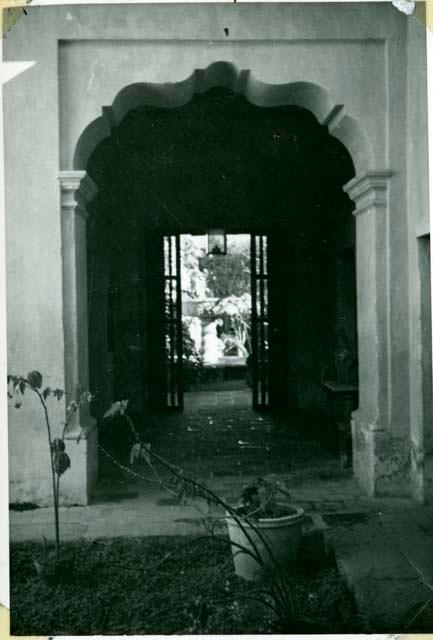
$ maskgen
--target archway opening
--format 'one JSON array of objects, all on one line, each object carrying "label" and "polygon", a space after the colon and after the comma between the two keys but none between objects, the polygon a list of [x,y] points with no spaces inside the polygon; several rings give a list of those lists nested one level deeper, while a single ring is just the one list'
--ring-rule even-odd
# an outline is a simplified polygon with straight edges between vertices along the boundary
[{"label": "archway opening", "polygon": [[[266,367],[266,408],[296,412],[297,421],[316,429],[315,435],[336,450],[340,446],[344,465],[350,456],[349,428],[351,411],[357,406],[357,345],[355,263],[355,223],[351,212],[354,206],[342,188],[356,173],[349,153],[308,110],[298,106],[259,107],[226,88],[213,88],[180,107],[139,106],[131,111],[93,153],[86,168],[100,188],[88,224],[90,383],[104,407],[115,399],[128,398],[138,423],[149,424],[149,416],[162,413],[170,405],[167,372],[167,279],[177,276],[165,269],[164,241],[187,234],[206,235],[213,229],[222,229],[227,234],[247,234],[255,238],[266,238],[266,273],[258,273],[256,283],[267,281],[261,292],[268,309],[255,314],[262,319],[262,344],[261,376]],[[182,312],[181,302],[176,297],[177,311],[172,308],[173,317]],[[178,370],[183,358],[178,353],[172,362]]]}]

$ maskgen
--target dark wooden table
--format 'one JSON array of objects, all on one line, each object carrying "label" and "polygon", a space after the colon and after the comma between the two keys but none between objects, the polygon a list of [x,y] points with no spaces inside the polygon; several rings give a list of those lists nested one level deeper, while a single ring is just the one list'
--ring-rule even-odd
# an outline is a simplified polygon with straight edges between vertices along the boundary
[{"label": "dark wooden table", "polygon": [[351,466],[352,456],[351,419],[351,415],[358,405],[358,386],[352,384],[342,383],[335,381],[326,381],[322,384],[327,390],[331,397],[333,415],[338,430],[339,452],[342,469]]}]

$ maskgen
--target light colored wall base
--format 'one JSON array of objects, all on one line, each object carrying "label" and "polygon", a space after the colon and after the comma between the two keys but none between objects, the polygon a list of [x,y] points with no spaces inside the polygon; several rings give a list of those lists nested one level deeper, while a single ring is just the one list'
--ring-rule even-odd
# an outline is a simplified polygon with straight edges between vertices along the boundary
[{"label": "light colored wall base", "polygon": [[388,431],[378,430],[376,425],[365,420],[360,412],[356,410],[352,417],[353,459],[354,476],[365,492],[371,497],[386,496],[404,497],[410,495],[411,486],[409,480],[411,460],[409,450],[406,439],[392,437]]},{"label": "light colored wall base", "polygon": [[95,428],[87,439],[81,439],[78,444],[75,437],[68,438],[66,444],[66,450],[71,460],[71,467],[61,479],[61,487],[60,496],[61,504],[70,506],[73,505],[86,505],[90,502],[97,479],[98,453],[97,450],[97,431]]},{"label": "light colored wall base", "polygon": [[[52,485],[48,448],[45,438],[34,442],[32,460],[26,460],[25,456],[16,455],[11,451],[10,460],[11,478],[9,490],[9,500],[10,504],[27,503],[32,503],[38,506],[48,506],[52,504]],[[71,461],[71,466],[60,479],[60,504],[66,506],[89,504],[97,481],[98,463],[98,454],[97,447],[98,437],[96,428],[94,428],[88,437],[81,439],[77,444],[77,436],[73,435],[66,439],[66,451]]]}]

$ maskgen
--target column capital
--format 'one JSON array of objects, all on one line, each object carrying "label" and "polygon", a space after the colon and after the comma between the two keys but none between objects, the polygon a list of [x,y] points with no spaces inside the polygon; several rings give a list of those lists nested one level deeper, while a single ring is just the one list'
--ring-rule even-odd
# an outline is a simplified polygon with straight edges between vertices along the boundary
[{"label": "column capital", "polygon": [[63,211],[76,212],[84,218],[88,217],[86,207],[96,194],[98,190],[97,185],[86,171],[71,170],[69,171],[60,171],[58,175],[58,179],[60,183],[61,199],[61,206]]},{"label": "column capital", "polygon": [[353,213],[356,215],[360,214],[373,207],[385,207],[387,203],[387,194],[389,182],[393,174],[389,169],[382,171],[373,171],[364,173],[350,180],[343,188],[350,198],[356,204],[356,208]]}]

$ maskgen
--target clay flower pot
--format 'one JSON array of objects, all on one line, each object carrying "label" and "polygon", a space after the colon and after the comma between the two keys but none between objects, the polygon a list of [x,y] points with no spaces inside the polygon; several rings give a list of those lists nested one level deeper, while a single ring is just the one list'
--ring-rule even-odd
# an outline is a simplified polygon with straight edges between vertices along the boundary
[{"label": "clay flower pot", "polygon": [[[296,562],[301,539],[304,516],[304,510],[300,507],[284,505],[288,515],[272,518],[260,518],[253,521],[253,526],[249,525],[240,515],[239,518],[242,525],[248,533],[252,540],[264,565],[263,567],[255,558],[232,544],[232,551],[236,575],[248,580],[256,580],[263,576],[267,571],[271,571],[275,565],[273,558],[287,568],[294,567]],[[227,513],[226,518],[230,540],[255,554],[253,547],[233,516]],[[272,551],[273,559],[264,543],[260,538],[262,534]]]}]

